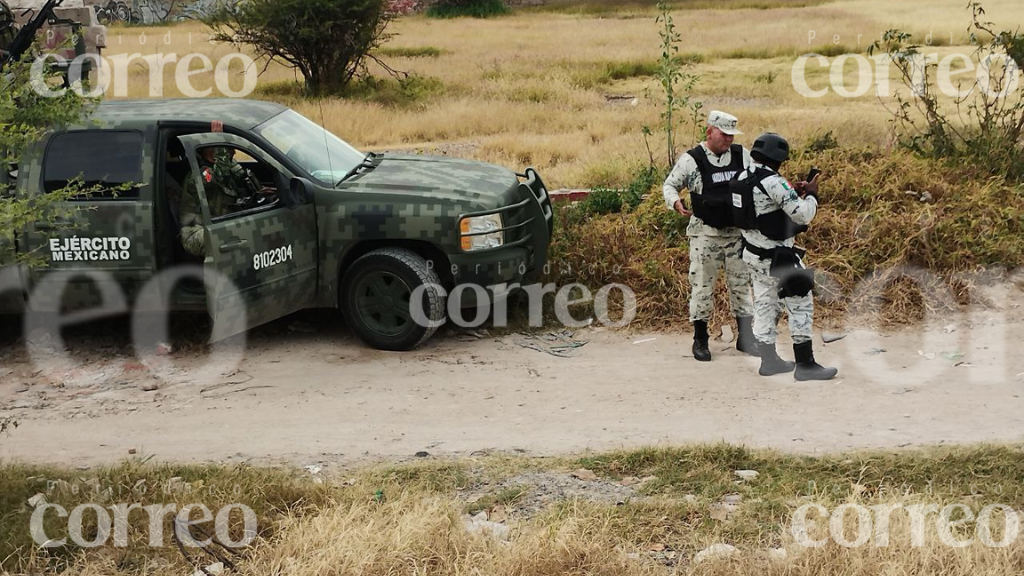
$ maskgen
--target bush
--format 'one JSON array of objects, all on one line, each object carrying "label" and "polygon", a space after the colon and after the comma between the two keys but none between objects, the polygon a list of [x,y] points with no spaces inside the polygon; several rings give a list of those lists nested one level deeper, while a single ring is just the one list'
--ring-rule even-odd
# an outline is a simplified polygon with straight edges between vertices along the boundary
[{"label": "bush", "polygon": [[237,4],[225,3],[203,20],[216,31],[212,40],[252,47],[258,56],[279,62],[300,72],[305,80],[306,90],[312,93],[340,93],[355,77],[366,75],[365,65],[367,58],[381,63],[371,52],[387,40],[386,27],[396,14],[388,10],[385,0],[249,0]]},{"label": "bush", "polygon": [[426,13],[427,17],[440,18],[454,18],[461,17],[488,18],[508,14],[509,10],[502,0],[441,0],[439,3],[429,8]]},{"label": "bush", "polygon": [[984,11],[978,2],[968,4],[973,18],[967,29],[973,42],[978,43],[974,58],[979,62],[1007,62],[1004,67],[992,66],[986,85],[976,79],[963,96],[954,97],[955,118],[940,101],[933,82],[938,64],[925,60],[919,45],[912,42],[911,34],[895,29],[888,31],[870,47],[869,52],[881,51],[891,60],[903,85],[913,96],[908,97],[897,92],[898,108],[891,110],[899,135],[899,143],[921,155],[957,164],[972,163],[985,168],[989,176],[1005,176],[1017,181],[1024,181],[1024,95],[1014,89],[1021,78],[1021,71],[1024,66],[1024,36],[1018,31],[996,31],[994,23],[981,21]]}]

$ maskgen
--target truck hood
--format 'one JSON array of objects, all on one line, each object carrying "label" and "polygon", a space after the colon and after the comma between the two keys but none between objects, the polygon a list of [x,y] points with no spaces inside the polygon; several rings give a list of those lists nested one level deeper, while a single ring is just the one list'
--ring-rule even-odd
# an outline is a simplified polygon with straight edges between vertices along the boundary
[{"label": "truck hood", "polygon": [[437,196],[474,204],[486,210],[517,202],[519,181],[515,173],[503,167],[481,162],[436,156],[398,155],[386,154],[375,168],[366,171],[348,180],[340,186],[338,190],[377,192],[393,192],[423,196]]}]

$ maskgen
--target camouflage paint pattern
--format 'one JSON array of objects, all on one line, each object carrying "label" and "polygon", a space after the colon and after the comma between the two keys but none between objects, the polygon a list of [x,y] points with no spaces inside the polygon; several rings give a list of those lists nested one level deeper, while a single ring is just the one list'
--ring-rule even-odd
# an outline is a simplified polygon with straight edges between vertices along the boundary
[{"label": "camouflage paint pattern", "polygon": [[777,339],[777,324],[784,306],[788,314],[790,330],[794,343],[809,342],[812,337],[813,313],[813,292],[801,297],[778,298],[778,279],[769,275],[771,259],[762,259],[745,251],[744,258],[750,270],[754,294],[754,319],[753,332],[758,341],[768,344],[774,344]]},{"label": "camouflage paint pattern", "polygon": [[750,276],[747,266],[741,258],[742,239],[738,237],[704,236],[690,237],[690,259],[689,280],[691,285],[690,308],[690,321],[708,320],[712,314],[714,302],[713,291],[720,270],[724,267],[732,312],[734,316],[752,316],[754,310],[750,289]]},{"label": "camouflage paint pattern", "polygon": [[[175,235],[166,225],[167,201],[162,161],[155,157],[161,149],[159,123],[196,131],[183,137],[193,176],[188,179],[198,192],[205,232],[208,308],[215,319],[234,322],[228,333],[260,324],[302,308],[339,305],[338,287],[343,267],[368,246],[401,245],[423,252],[448,282],[471,282],[483,285],[519,281],[545,264],[550,222],[543,217],[540,183],[531,190],[510,170],[488,164],[445,158],[386,155],[372,168],[334,188],[318,183],[251,129],[288,109],[273,103],[236,99],[204,99],[200,107],[191,99],[103,102],[82,130],[139,130],[144,136],[143,180],[138,199],[92,200],[74,203],[86,209],[76,213],[74,230],[25,230],[26,246],[43,247],[53,238],[62,239],[77,234],[91,237],[122,236],[131,238],[131,259],[104,267],[131,300],[147,280],[175,264],[171,255]],[[279,173],[278,189],[297,177],[313,182],[313,202],[290,209],[278,203],[214,219],[194,153],[196,148],[213,144],[237,146]],[[507,229],[505,247],[469,253],[460,250],[459,220],[464,213],[499,212]],[[89,307],[103,297],[91,282],[71,282],[62,294],[55,292],[32,303],[40,307]],[[43,146],[22,167],[19,193],[39,194],[42,184]],[[46,278],[94,270],[92,263],[52,262],[32,272],[30,290]],[[194,300],[162,287],[173,308],[195,308]],[[287,258],[254,261],[290,248]],[[211,121],[224,123],[224,133],[208,132]]]},{"label": "camouflage paint pattern", "polygon": [[[745,250],[742,257],[750,269],[753,284],[755,309],[754,334],[758,340],[765,343],[775,343],[777,335],[776,327],[783,305],[788,312],[791,333],[795,343],[810,341],[812,336],[813,314],[813,292],[801,297],[792,297],[779,300],[777,279],[769,275],[771,264],[770,259],[763,259]],[[776,173],[764,177],[761,188],[755,188],[753,197],[756,215],[761,215],[782,209],[798,224],[808,224],[815,217],[817,202],[811,196],[802,200],[787,180]],[[744,240],[763,249],[771,249],[779,246],[794,247],[795,237],[779,241],[770,239],[756,229],[743,231]]]}]

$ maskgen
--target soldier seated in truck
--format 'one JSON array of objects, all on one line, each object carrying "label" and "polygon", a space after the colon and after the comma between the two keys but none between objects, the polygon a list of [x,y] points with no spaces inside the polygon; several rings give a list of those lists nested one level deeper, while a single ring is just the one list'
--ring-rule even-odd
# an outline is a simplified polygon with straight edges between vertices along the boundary
[{"label": "soldier seated in truck", "polygon": [[[197,159],[199,164],[200,175],[205,185],[211,218],[216,218],[255,206],[263,189],[251,172],[241,166],[234,158],[234,152],[231,148],[210,146],[199,150]],[[195,175],[190,172],[186,178],[181,202],[179,222],[181,226],[180,237],[183,247],[191,254],[197,256],[205,256],[205,232]]]}]

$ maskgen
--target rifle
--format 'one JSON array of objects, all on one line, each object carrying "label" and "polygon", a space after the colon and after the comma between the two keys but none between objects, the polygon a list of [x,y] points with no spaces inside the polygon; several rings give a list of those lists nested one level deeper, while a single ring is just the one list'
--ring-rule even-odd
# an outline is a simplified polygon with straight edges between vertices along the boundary
[{"label": "rifle", "polygon": [[31,47],[37,33],[48,20],[55,18],[54,10],[62,4],[64,0],[47,0],[44,4],[19,31],[9,47],[9,51],[0,61],[0,71],[10,63],[18,61]]}]

